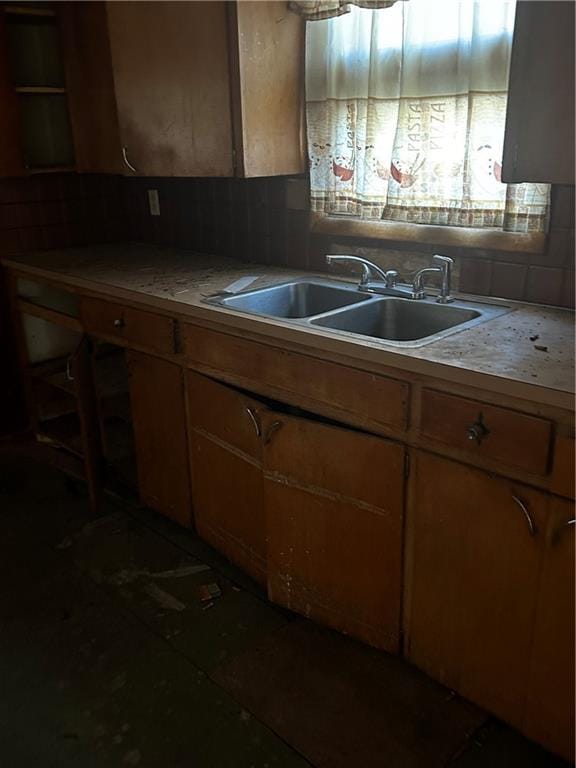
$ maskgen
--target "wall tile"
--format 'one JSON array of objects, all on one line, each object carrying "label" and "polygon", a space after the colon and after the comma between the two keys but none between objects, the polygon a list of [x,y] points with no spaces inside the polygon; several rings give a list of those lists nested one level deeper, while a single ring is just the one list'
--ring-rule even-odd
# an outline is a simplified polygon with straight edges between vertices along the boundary
[{"label": "wall tile", "polygon": [[464,258],[461,266],[459,286],[459,290],[466,293],[473,293],[481,295],[489,295],[490,291],[492,272],[492,263],[487,260],[472,259]]},{"label": "wall tile", "polygon": [[522,300],[524,294],[527,275],[527,266],[520,264],[509,264],[502,262],[494,262],[492,270],[492,280],[490,290],[490,295],[497,297],[506,298],[517,300]]},{"label": "wall tile", "polygon": [[560,303],[563,277],[563,270],[555,268],[541,267],[530,267],[528,271],[527,287],[524,299],[529,302],[557,305]]},{"label": "wall tile", "polygon": [[564,270],[562,277],[562,286],[560,300],[560,306],[573,309],[575,308],[575,281],[576,279],[574,271],[568,271]]}]

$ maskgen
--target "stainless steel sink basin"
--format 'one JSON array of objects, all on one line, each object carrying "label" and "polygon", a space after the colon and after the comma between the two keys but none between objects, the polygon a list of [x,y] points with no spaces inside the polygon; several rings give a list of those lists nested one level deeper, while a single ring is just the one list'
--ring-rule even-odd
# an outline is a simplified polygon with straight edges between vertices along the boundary
[{"label": "stainless steel sink basin", "polygon": [[449,304],[438,304],[433,296],[420,300],[405,297],[406,287],[393,289],[385,295],[359,291],[354,285],[347,285],[319,278],[311,280],[303,279],[236,294],[223,294],[206,299],[206,303],[237,311],[288,320],[296,326],[320,329],[351,338],[362,336],[366,338],[380,340],[388,346],[405,347],[417,347],[437,341],[449,335],[484,322],[510,311],[509,306],[457,300]]},{"label": "stainless steel sink basin", "polygon": [[482,313],[478,310],[448,305],[433,304],[401,298],[384,298],[379,300],[375,300],[366,305],[355,306],[329,316],[312,320],[310,324],[376,338],[402,342],[419,340],[480,317]]},{"label": "stainless steel sink basin", "polygon": [[209,301],[231,309],[280,318],[304,318],[323,314],[332,310],[365,301],[371,298],[370,294],[364,294],[352,288],[328,285],[312,282],[294,282],[251,291],[236,295]]}]

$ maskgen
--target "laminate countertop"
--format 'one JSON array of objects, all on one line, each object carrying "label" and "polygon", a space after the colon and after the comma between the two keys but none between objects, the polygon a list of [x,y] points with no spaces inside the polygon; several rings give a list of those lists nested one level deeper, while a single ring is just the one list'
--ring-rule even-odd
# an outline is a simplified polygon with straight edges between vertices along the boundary
[{"label": "laminate countertop", "polygon": [[[264,318],[205,304],[203,300],[221,291],[238,279],[248,276],[256,277],[250,289],[303,276],[327,278],[326,274],[308,273],[163,247],[131,243],[123,243],[33,253],[3,259],[3,265],[31,278],[43,278],[81,292],[86,291],[110,300],[131,301],[184,318],[209,323],[242,335],[281,346],[285,344],[318,357],[345,357],[349,363],[374,369],[381,366],[434,377],[560,408],[572,409],[574,405],[574,312],[567,310],[489,298],[486,303],[506,305],[512,311],[434,342],[413,348],[399,348],[380,340],[338,334],[333,331],[293,324],[288,320]],[[461,295],[468,300],[482,302],[482,297]],[[335,279],[355,282],[335,274]]]}]

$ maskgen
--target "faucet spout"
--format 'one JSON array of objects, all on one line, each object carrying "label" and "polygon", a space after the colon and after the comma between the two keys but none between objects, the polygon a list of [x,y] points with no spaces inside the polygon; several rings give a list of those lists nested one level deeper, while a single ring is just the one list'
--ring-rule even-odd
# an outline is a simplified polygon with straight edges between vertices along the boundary
[{"label": "faucet spout", "polygon": [[352,255],[326,255],[325,260],[328,265],[341,262],[346,263],[356,264],[362,267],[362,274],[359,287],[365,287],[370,281],[372,274],[376,275],[382,280],[388,282],[387,274],[379,266],[364,258]]}]

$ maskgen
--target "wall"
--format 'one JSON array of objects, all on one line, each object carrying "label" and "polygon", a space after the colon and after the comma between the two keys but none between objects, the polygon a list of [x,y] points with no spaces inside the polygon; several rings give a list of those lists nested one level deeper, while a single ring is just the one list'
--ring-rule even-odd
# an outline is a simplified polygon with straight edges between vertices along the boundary
[{"label": "wall", "polygon": [[[448,248],[443,246],[315,237],[309,243],[306,183],[300,176],[288,179],[212,180],[126,179],[125,184],[125,199],[131,239],[162,243],[264,263],[273,263],[298,268],[326,269],[323,256],[330,252],[364,255],[387,268],[395,268],[403,275],[408,275],[429,263],[432,254],[437,251],[455,258],[455,287],[465,292],[574,308],[574,187],[553,187],[550,232],[546,252],[534,254],[474,249]],[[148,211],[147,189],[159,189],[161,217],[151,217]]]},{"label": "wall", "polygon": [[[124,191],[129,235],[132,240],[160,243],[267,264],[272,263],[298,268],[307,268],[308,262],[309,219],[306,183],[302,177],[277,177],[252,179],[125,179]],[[147,193],[149,189],[158,189],[161,215],[157,217],[150,216]]]}]

